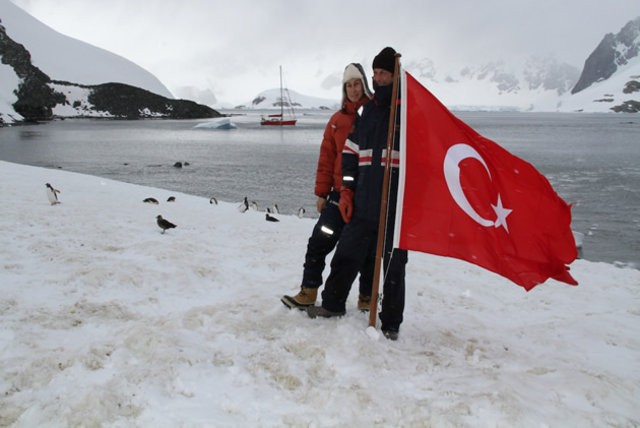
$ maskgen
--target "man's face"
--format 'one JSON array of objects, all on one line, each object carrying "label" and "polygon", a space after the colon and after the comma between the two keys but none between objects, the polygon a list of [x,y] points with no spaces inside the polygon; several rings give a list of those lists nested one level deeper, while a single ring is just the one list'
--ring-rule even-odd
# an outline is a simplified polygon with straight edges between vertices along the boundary
[{"label": "man's face", "polygon": [[389,85],[393,83],[393,73],[390,72],[384,69],[378,68],[373,68],[373,81],[379,86],[385,86]]}]

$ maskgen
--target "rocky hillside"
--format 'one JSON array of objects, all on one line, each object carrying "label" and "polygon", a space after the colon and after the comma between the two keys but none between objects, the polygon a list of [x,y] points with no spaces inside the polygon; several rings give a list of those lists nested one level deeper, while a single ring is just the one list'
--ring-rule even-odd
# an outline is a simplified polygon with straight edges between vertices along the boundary
[{"label": "rocky hillside", "polygon": [[[0,20],[0,63],[10,66],[21,83],[13,92],[16,97],[12,107],[17,114],[26,120],[43,120],[52,118],[52,109],[55,105],[64,101],[64,96],[58,94],[48,85],[50,78],[38,68],[32,65],[30,53],[22,45],[17,43],[7,36],[5,29]],[[0,112],[0,123],[4,121]]]},{"label": "rocky hillside", "polygon": [[601,42],[586,60],[581,76],[571,92],[574,98],[580,100],[581,105],[600,104],[615,112],[634,113],[640,112],[640,17],[627,23],[617,34],[610,33],[605,35]]},{"label": "rocky hillside", "polygon": [[586,60],[581,76],[571,92],[574,94],[579,92],[592,85],[593,83],[608,79],[620,68],[628,64],[630,60],[636,57],[640,54],[640,16],[624,26],[616,36],[612,33],[606,34],[601,42]]},{"label": "rocky hillside", "polygon": [[146,90],[121,83],[108,83],[97,85],[81,85],[68,82],[52,81],[51,86],[55,89],[55,93],[64,96],[64,102],[60,102],[53,108],[53,117],[106,117],[126,119],[157,118],[188,119],[221,117],[220,113],[206,106],[187,100],[181,100],[169,99]]},{"label": "rocky hillside", "polygon": [[[83,85],[78,83],[54,80],[49,76],[48,72],[34,65],[32,55],[21,41],[12,39],[7,32],[4,21],[0,20],[0,105],[0,125],[17,121],[44,121],[59,117],[105,117],[133,119],[151,117],[180,119],[191,118],[206,118],[219,117],[221,114],[207,106],[197,104],[191,101],[171,99],[134,86],[122,83],[107,83],[91,85]],[[113,80],[118,80],[118,76],[113,76]]]}]

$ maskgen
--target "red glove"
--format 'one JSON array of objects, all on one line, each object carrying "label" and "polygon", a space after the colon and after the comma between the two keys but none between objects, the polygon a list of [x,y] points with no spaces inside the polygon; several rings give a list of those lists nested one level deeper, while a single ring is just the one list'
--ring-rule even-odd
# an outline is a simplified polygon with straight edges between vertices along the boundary
[{"label": "red glove", "polygon": [[351,219],[353,212],[353,199],[354,193],[350,188],[345,188],[341,190],[340,194],[339,209],[343,219],[345,223],[349,223]]}]

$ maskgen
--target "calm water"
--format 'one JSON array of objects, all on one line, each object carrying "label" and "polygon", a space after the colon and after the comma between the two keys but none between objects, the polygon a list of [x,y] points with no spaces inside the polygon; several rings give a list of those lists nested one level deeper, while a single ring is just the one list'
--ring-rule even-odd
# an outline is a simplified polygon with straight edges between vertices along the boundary
[{"label": "calm water", "polygon": [[[318,149],[329,113],[312,113],[299,117],[298,127],[286,129],[268,128],[259,126],[259,115],[251,113],[232,118],[239,128],[233,130],[197,129],[195,125],[208,122],[204,120],[175,121],[165,120],[127,121],[69,120],[46,124],[0,128],[0,159],[25,164],[75,171],[132,183],[158,187],[231,202],[240,202],[244,196],[256,201],[261,208],[277,203],[283,212],[294,213],[302,205],[310,217],[315,215],[313,189]],[[457,115],[482,134],[533,164],[546,175],[563,199],[574,203],[572,228],[585,234],[584,255],[586,259],[640,266],[640,117],[636,115],[528,113],[462,113]],[[172,167],[178,161],[190,163],[182,168]]]}]

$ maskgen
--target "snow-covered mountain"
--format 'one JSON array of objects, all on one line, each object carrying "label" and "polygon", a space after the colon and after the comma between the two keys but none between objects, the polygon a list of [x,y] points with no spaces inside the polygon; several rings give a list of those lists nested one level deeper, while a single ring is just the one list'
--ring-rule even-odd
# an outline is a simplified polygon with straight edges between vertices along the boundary
[{"label": "snow-covered mountain", "polygon": [[640,55],[628,61],[625,65],[618,67],[615,73],[608,78],[593,83],[588,87],[574,94],[567,95],[561,99],[562,104],[558,107],[558,111],[603,112],[617,112],[640,113]]},{"label": "snow-covered mountain", "polygon": [[611,33],[607,34],[587,59],[580,78],[572,90],[574,105],[584,107],[596,103],[616,111],[640,112],[640,16],[634,20],[629,22],[615,35]]},{"label": "snow-covered mountain", "polygon": [[[492,61],[477,65],[468,65],[452,71],[428,58],[403,60],[403,67],[415,77],[447,106],[455,110],[500,110],[554,112],[608,112],[617,111],[640,112],[640,17],[628,23],[616,34],[607,34],[586,61],[583,70],[553,57],[524,57]],[[279,90],[270,90],[258,94],[253,101],[241,107],[277,105],[279,98]],[[305,107],[328,107],[339,105],[339,100],[320,99],[318,103],[297,94],[292,98]]]},{"label": "snow-covered mountain", "polygon": [[640,112],[640,17],[627,23],[617,34],[606,34],[601,42],[587,59],[581,72],[575,67],[554,58],[511,58],[509,62],[501,61],[489,62],[483,65],[465,67],[454,73],[443,73],[429,58],[404,64],[405,68],[417,78],[450,108],[476,110],[480,109],[495,110],[500,109],[525,111],[594,112]]},{"label": "snow-covered mountain", "polygon": [[120,117],[131,118],[154,117],[189,118],[216,117],[220,114],[209,107],[184,100],[175,100],[166,87],[152,74],[128,60],[104,50],[65,36],[44,25],[7,0],[0,0],[0,124],[26,120],[31,121],[48,120],[54,117]]},{"label": "snow-covered mountain", "polygon": [[[340,100],[335,100],[305,95],[299,93],[293,90],[285,89],[289,97],[291,106],[296,109],[316,109],[335,110],[339,108],[340,104]],[[265,90],[261,92],[251,101],[235,107],[241,109],[249,108],[252,109],[279,109],[282,102],[281,92],[279,88]],[[284,107],[287,107],[289,103],[285,95]]]},{"label": "snow-covered mountain", "polygon": [[33,17],[8,0],[0,0],[0,24],[5,27],[7,36],[21,44],[30,52],[32,64],[39,68],[53,80],[67,81],[85,85],[95,85],[113,81],[116,76],[116,81],[144,89],[156,94],[169,98],[173,98],[172,93],[153,74],[134,63],[120,56],[105,50],[59,33]]},{"label": "snow-covered mountain", "polygon": [[404,63],[404,67],[447,106],[454,109],[521,110],[555,110],[554,101],[568,93],[580,74],[577,68],[553,58],[524,57],[522,58],[511,58],[509,62],[503,60],[493,61],[473,66],[464,66],[458,70],[445,72],[428,58]]},{"label": "snow-covered mountain", "polygon": [[607,79],[613,75],[620,68],[629,64],[629,62],[638,57],[640,50],[640,17],[628,23],[615,35],[611,33],[607,34],[596,48],[587,59],[582,73],[579,80],[573,89],[571,93],[578,93],[593,84]]},{"label": "snow-covered mountain", "polygon": [[[429,58],[403,58],[403,67],[410,72],[448,107],[455,110],[493,110],[583,112],[640,111],[640,17],[628,23],[616,34],[607,34],[586,61],[582,70],[557,58],[523,57],[488,61],[483,64],[465,65],[457,68],[435,63]],[[16,108],[16,104],[25,111],[25,99],[39,97],[47,100],[40,111],[28,112],[32,118],[42,114],[65,116],[112,115],[110,111],[103,111],[88,99],[94,91],[90,85],[118,81],[171,99],[171,93],[155,76],[122,57],[60,34],[35,19],[7,0],[0,1],[0,122],[23,118]],[[298,109],[337,109],[340,102],[339,97],[327,98],[305,95],[289,88],[292,103]],[[280,89],[267,89],[235,108],[242,109],[275,109],[279,107]],[[171,114],[177,108],[167,101],[154,99],[152,103],[159,107],[160,111],[150,111],[143,105],[150,102],[145,99],[128,109],[127,115],[139,113],[140,117]],[[184,87],[180,89],[180,95],[210,106],[218,105],[216,92],[209,88]],[[8,56],[5,45],[15,40],[21,50],[22,62],[16,69],[16,46]],[[337,74],[330,80],[336,84],[331,91],[338,94],[340,78]],[[102,87],[102,95],[116,88]],[[105,104],[108,110],[112,108],[110,101]]]}]

